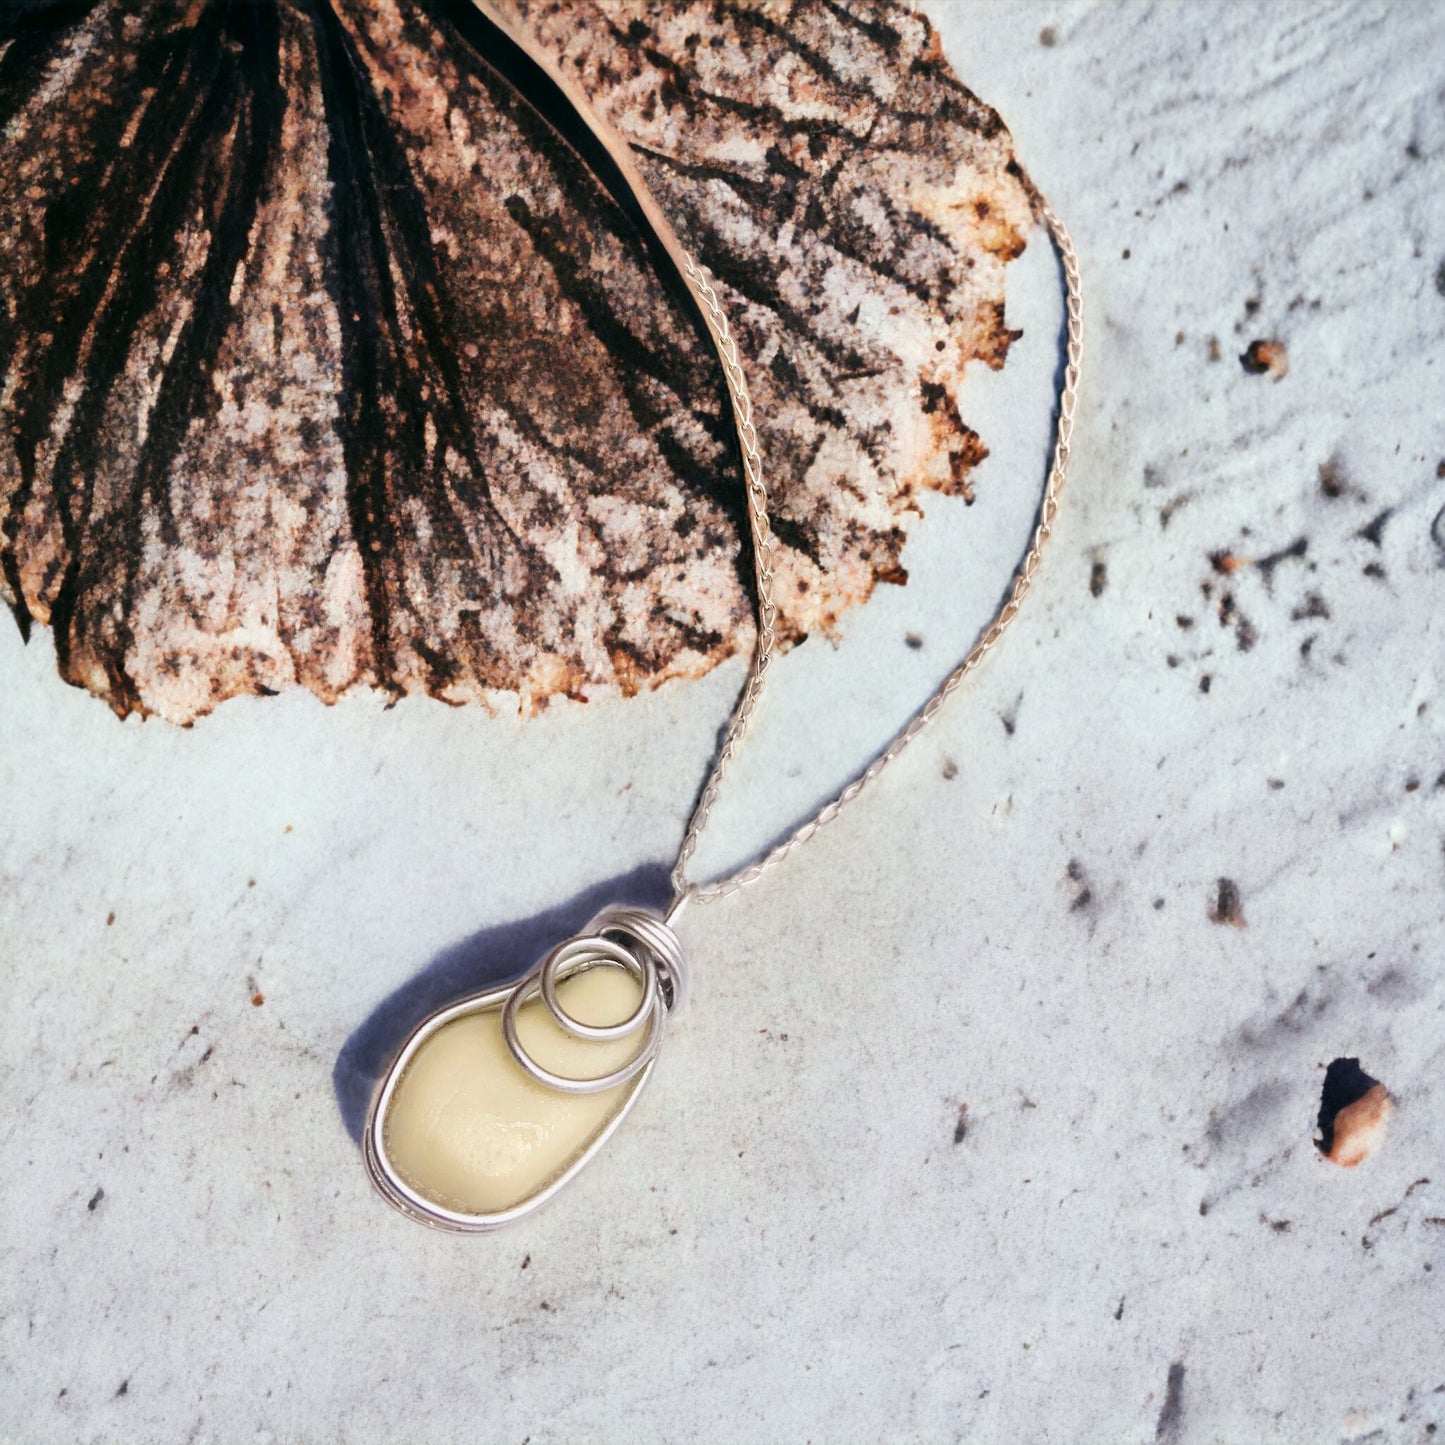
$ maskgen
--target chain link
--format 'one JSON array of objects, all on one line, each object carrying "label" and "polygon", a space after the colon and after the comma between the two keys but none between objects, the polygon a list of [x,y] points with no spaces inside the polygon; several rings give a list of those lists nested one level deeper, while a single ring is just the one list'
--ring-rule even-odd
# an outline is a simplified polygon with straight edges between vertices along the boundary
[{"label": "chain link", "polygon": [[1015,574],[1011,593],[971,650],[885,748],[840,793],[759,860],[702,887],[688,883],[685,869],[707,824],[727,768],[747,730],[773,656],[776,637],[776,610],[773,598],[774,546],[750,397],[733,337],[713,289],[691,255],[686,256],[686,275],[700,302],[725,372],[744,464],[748,518],[754,549],[759,625],[748,677],[722,747],[690,821],[671,876],[676,899],[706,902],[729,896],[758,880],[827,825],[927,727],[958,687],[996,645],[1028,595],[1055,522],[1069,466],[1082,348],[1082,296],[1077,254],[1066,226],[1056,212],[1040,197],[1040,212],[1062,264],[1066,296],[1066,340],[1064,376],[1058,399],[1053,457],[1030,546]]}]

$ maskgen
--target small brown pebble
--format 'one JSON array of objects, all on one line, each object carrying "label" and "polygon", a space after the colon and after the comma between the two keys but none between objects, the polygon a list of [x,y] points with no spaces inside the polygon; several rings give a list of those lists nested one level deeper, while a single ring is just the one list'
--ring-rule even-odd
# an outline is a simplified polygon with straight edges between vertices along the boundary
[{"label": "small brown pebble", "polygon": [[264,994],[258,990],[251,995],[251,1004],[255,1007],[261,1007],[265,1001]]},{"label": "small brown pebble", "polygon": [[1239,359],[1245,372],[1252,375],[1269,374],[1277,380],[1287,375],[1289,370],[1288,352],[1283,343],[1276,340],[1257,340],[1252,342]]},{"label": "small brown pebble", "polygon": [[1318,465],[1318,474],[1321,491],[1330,499],[1336,499],[1343,495],[1346,488],[1346,479],[1342,463],[1333,456]]},{"label": "small brown pebble", "polygon": [[1209,915],[1212,922],[1237,927],[1245,927],[1238,885],[1231,879],[1222,877],[1217,880],[1215,902],[1210,906]]},{"label": "small brown pebble", "polygon": [[[1358,1099],[1338,1109],[1330,1123],[1327,1143],[1322,1139],[1319,1146],[1324,1159],[1343,1168],[1357,1167],[1380,1145],[1393,1108],[1393,1101],[1385,1085],[1378,1081],[1370,1081],[1370,1086]],[[1364,1080],[1370,1079],[1360,1071]]]},{"label": "small brown pebble", "polygon": [[1055,28],[1050,25],[1041,29],[1038,39],[1040,45],[1046,48],[1051,48],[1057,44],[1057,36]]}]

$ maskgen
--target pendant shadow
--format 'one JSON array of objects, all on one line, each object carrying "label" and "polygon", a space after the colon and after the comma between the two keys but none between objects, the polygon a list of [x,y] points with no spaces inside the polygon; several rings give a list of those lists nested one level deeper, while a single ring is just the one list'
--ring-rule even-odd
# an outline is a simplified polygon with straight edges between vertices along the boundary
[{"label": "pendant shadow", "polygon": [[585,889],[563,903],[536,915],[487,928],[442,951],[427,967],[384,999],[349,1037],[338,1054],[333,1070],[333,1087],[342,1121],[353,1139],[359,1143],[375,1086],[418,1024],[444,1006],[518,978],[556,944],[577,933],[601,909],[613,904],[630,904],[660,909],[672,898],[668,867],[654,862]]}]

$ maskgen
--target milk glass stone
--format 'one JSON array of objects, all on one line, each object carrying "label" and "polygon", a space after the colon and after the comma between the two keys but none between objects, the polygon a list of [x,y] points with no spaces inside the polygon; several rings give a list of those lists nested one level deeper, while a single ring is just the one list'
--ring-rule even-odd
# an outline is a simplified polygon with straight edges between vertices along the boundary
[{"label": "milk glass stone", "polygon": [[[396,1204],[445,1227],[482,1230],[500,1225],[533,1207],[575,1172],[615,1128],[649,1076],[650,1064],[631,1079],[595,1094],[564,1093],[536,1082],[517,1064],[502,1035],[501,1014],[509,989],[501,989],[463,1002],[437,1015],[414,1036],[382,1087],[368,1125],[366,1147],[374,1177]],[[542,1068],[573,1077],[600,1077],[626,1064],[640,1049],[638,1036],[602,1041],[578,1038],[563,1031],[535,996],[518,1010],[517,1032],[524,1049]],[[625,969],[596,966],[559,982],[558,999],[567,1013],[588,1024],[609,1025],[630,1017],[642,997],[639,981]]]}]

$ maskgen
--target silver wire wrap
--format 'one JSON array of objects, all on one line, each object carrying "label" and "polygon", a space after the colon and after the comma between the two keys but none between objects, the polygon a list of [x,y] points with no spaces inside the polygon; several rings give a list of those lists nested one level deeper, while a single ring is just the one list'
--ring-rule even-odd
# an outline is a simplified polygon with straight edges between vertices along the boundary
[{"label": "silver wire wrap", "polygon": [[[612,906],[593,918],[583,933],[556,946],[512,990],[502,1010],[502,1037],[517,1063],[538,1083],[563,1093],[582,1094],[602,1092],[632,1079],[652,1062],[660,1049],[669,1015],[683,1004],[687,987],[682,946],[670,923],[643,909]],[[606,1074],[585,1078],[556,1074],[541,1065],[528,1054],[517,1032],[517,1015],[520,1007],[536,997],[561,1029],[575,1037],[595,1041],[616,1040],[647,1031],[641,1047],[627,1063]],[[641,998],[631,1017],[610,1025],[591,1025],[567,1012],[558,998],[557,986],[567,978],[595,967],[618,967],[628,972],[641,984]]]},{"label": "silver wire wrap", "polygon": [[726,769],[748,725],[772,657],[775,640],[775,610],[771,593],[773,574],[772,541],[751,404],[733,340],[715,294],[689,255],[686,270],[724,364],[746,471],[747,507],[755,557],[759,604],[759,629],[749,675],[714,767],[694,811],[670,877],[677,897],[709,902],[730,895],[751,884],[808,841],[864,789],[925,729],[957,688],[995,646],[1029,594],[1045,543],[1051,537],[1069,465],[1083,342],[1081,281],[1076,251],[1064,222],[1042,196],[1033,192],[1063,269],[1066,303],[1065,368],[1059,394],[1053,458],[1040,505],[1038,522],[1007,599],[970,651],[884,749],[840,793],[759,860],[707,885],[691,885],[685,870],[707,823]]}]

